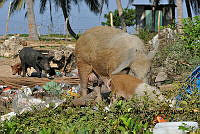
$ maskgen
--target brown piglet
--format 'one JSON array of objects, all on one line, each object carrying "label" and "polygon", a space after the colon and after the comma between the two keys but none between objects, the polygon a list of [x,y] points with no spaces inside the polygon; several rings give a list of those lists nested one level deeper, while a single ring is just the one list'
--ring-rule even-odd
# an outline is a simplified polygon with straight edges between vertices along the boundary
[{"label": "brown piglet", "polygon": [[22,69],[21,63],[18,63],[16,64],[12,66],[11,65],[12,73],[13,75],[17,75],[15,74],[21,75]]},{"label": "brown piglet", "polygon": [[[137,78],[130,75],[124,74],[120,74],[118,75],[112,75],[110,81],[107,83],[107,87],[110,88],[110,89],[114,95],[115,96],[122,97],[126,99],[129,99],[133,97],[133,95],[141,96],[145,96],[145,91],[151,99],[155,100],[159,99],[160,100],[165,100],[165,98],[157,88],[149,85],[145,83],[141,80]],[[158,99],[157,97],[158,94]]]}]

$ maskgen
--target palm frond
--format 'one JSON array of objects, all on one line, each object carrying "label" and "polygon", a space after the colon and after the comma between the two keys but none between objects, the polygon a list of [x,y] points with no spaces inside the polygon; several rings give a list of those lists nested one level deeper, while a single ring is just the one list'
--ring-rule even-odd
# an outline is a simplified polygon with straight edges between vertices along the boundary
[{"label": "palm frond", "polygon": [[84,0],[86,4],[89,8],[90,10],[96,14],[100,12],[100,4],[98,0]]},{"label": "palm frond", "polygon": [[60,7],[61,3],[60,5],[60,0],[54,0],[55,10],[58,11],[58,7]]},{"label": "palm frond", "polygon": [[82,0],[73,0],[73,2],[78,8],[79,13],[80,11],[80,2],[81,4]]},{"label": "palm frond", "polygon": [[2,7],[7,0],[0,0],[0,9]]},{"label": "palm frond", "polygon": [[46,9],[46,6],[47,0],[40,0],[40,13],[43,14]]},{"label": "palm frond", "polygon": [[171,4],[175,4],[175,0],[168,0],[168,3]]},{"label": "palm frond", "polygon": [[28,12],[26,10],[24,17],[27,18]]},{"label": "palm frond", "polygon": [[158,6],[160,4],[161,0],[150,0],[148,1],[154,4],[152,5]]},{"label": "palm frond", "polygon": [[190,0],[192,8],[195,14],[195,15],[199,15],[200,13],[200,0]]},{"label": "palm frond", "polygon": [[134,1],[135,0],[129,0],[126,8],[128,8]]},{"label": "palm frond", "polygon": [[69,0],[66,0],[67,2],[65,6],[66,6],[68,14],[70,14],[71,8],[71,2],[73,1]]},{"label": "palm frond", "polygon": [[107,0],[101,0],[100,5],[100,16],[101,14],[102,13],[104,4],[107,6],[107,9],[109,5],[109,1]]},{"label": "palm frond", "polygon": [[53,25],[52,10],[52,7],[51,0],[49,0],[49,4],[50,10],[49,8],[50,12],[50,16],[51,24]]},{"label": "palm frond", "polygon": [[73,3],[77,5],[79,5],[79,3],[83,0],[72,0]]},{"label": "palm frond", "polygon": [[67,11],[66,12],[69,14],[71,9],[71,0],[54,0],[54,2],[56,10],[58,9],[58,7],[64,8],[62,9]]},{"label": "palm frond", "polygon": [[23,8],[25,9],[26,7],[26,3],[24,2]]},{"label": "palm frond", "polygon": [[19,10],[23,7],[24,3],[24,0],[13,0],[11,4],[10,13],[10,15],[14,13],[14,11]]}]

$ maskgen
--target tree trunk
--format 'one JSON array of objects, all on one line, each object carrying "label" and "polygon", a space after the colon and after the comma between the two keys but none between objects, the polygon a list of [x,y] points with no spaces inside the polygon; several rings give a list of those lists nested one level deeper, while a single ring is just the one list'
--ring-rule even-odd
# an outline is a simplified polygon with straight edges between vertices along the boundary
[{"label": "tree trunk", "polygon": [[39,40],[38,33],[37,32],[37,28],[35,20],[35,17],[33,4],[33,0],[29,0],[25,1],[27,2],[27,13],[28,23],[29,37],[30,40]]},{"label": "tree trunk", "polygon": [[153,6],[152,9],[152,32],[155,32],[155,20],[156,22],[155,17],[156,19],[155,14],[156,16],[155,11],[155,6]]},{"label": "tree trunk", "polygon": [[70,32],[68,33],[73,36],[76,40],[78,39],[78,35],[75,35],[77,34],[73,31],[69,22],[69,15],[68,15],[66,7],[61,3],[61,7],[63,12],[64,18],[66,25],[67,29],[66,27],[66,33]]},{"label": "tree trunk", "polygon": [[181,33],[182,23],[183,13],[182,4],[182,0],[177,0],[177,8],[178,22],[178,29]]},{"label": "tree trunk", "polygon": [[185,0],[187,11],[189,19],[190,18],[192,18],[192,16],[190,4],[190,0]]},{"label": "tree trunk", "polygon": [[126,33],[127,30],[124,18],[123,17],[123,10],[121,2],[121,0],[116,0],[118,11],[119,16],[121,19],[121,24],[123,31],[125,31]]},{"label": "tree trunk", "polygon": [[8,25],[10,18],[10,13],[11,3],[13,2],[10,2],[9,6],[7,19],[6,22],[6,31],[5,35],[7,36],[8,32]]}]

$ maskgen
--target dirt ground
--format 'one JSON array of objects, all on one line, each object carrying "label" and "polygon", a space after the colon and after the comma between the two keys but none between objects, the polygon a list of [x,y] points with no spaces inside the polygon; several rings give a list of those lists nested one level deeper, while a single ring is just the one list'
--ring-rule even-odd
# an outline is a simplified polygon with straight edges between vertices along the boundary
[{"label": "dirt ground", "polygon": [[0,57],[0,77],[17,77],[17,75],[12,75],[11,67],[9,66],[14,65],[12,64],[16,62],[16,61],[11,59]]}]

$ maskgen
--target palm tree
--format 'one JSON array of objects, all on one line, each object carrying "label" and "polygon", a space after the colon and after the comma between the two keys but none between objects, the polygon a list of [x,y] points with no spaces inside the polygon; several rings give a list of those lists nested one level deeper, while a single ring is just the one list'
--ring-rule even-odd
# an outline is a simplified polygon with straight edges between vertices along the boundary
[{"label": "palm tree", "polygon": [[[76,39],[78,39],[78,37],[74,31],[72,29],[70,24],[69,19],[71,8],[71,6],[72,2],[77,5],[78,5],[80,1],[81,3],[81,0],[53,0],[53,1],[58,9],[59,6],[62,10],[65,22],[67,27],[66,32],[70,34]],[[103,6],[105,3],[108,7],[108,0],[84,0],[85,4],[86,3],[90,10],[96,14],[100,13],[101,14],[103,7]],[[46,4],[47,0],[41,0],[40,7],[40,13],[44,13],[44,12],[46,8]],[[52,0],[48,0],[50,1]]]},{"label": "palm tree", "polygon": [[[193,10],[195,15],[199,15],[200,13],[200,0],[186,0],[184,1],[189,1],[191,6]],[[192,17],[192,16],[191,15],[191,17]]]},{"label": "palm tree", "polygon": [[[21,9],[24,4],[24,8],[25,6],[25,2],[27,5],[27,11],[28,23],[29,35],[29,39],[32,40],[39,40],[37,30],[35,19],[34,10],[33,8],[34,0],[26,0],[28,1],[20,0],[13,0],[11,4],[10,12],[10,16],[15,10]],[[0,0],[0,8],[4,3],[8,0]]]},{"label": "palm tree", "polygon": [[121,19],[121,25],[123,30],[126,31],[127,31],[125,22],[123,16],[123,10],[121,2],[121,0],[116,0],[118,11],[119,16]]},{"label": "palm tree", "polygon": [[[82,0],[53,0],[53,1],[55,4],[55,6],[60,7],[62,10],[65,21],[66,22],[67,30],[75,39],[78,39],[78,37],[73,31],[71,27],[69,21],[69,17],[71,8],[71,4],[73,1],[76,5]],[[33,18],[34,15],[33,8],[32,10],[30,9],[34,7],[33,6],[33,2],[27,3],[27,6],[31,6],[27,8],[28,12],[27,11],[28,21],[30,21],[29,26],[30,31],[29,29],[30,34],[29,34],[31,39],[35,39],[39,36],[36,36],[37,32],[37,30],[34,20],[35,22],[35,18]],[[103,7],[104,4],[106,4],[108,8],[108,0],[84,0],[85,4],[86,3],[90,10],[96,14],[100,13],[101,14]],[[22,3],[26,3],[22,0],[13,0],[11,7],[11,14],[16,10],[21,9],[23,4],[24,6],[26,5]],[[40,8],[40,12],[43,13],[46,8],[46,6],[47,0],[41,0]],[[4,4],[6,0],[0,0],[0,6]],[[51,6],[51,0],[49,0],[50,8]],[[50,9],[50,15],[51,13],[51,7]],[[36,35],[31,35],[31,34],[35,34]],[[33,17],[31,18],[28,17]],[[29,0],[27,1],[29,2]],[[33,30],[34,29],[36,30]]]},{"label": "palm tree", "polygon": [[192,18],[192,14],[190,6],[190,2],[191,4],[190,0],[185,0],[187,12],[188,13],[188,17]]},{"label": "palm tree", "polygon": [[[123,15],[123,10],[121,0],[116,0],[117,8],[118,10],[118,14],[121,19],[121,26],[123,30],[123,31],[127,31],[126,25]],[[128,0],[128,2],[127,9],[129,5],[135,1],[133,0]]]},{"label": "palm tree", "polygon": [[154,15],[156,15],[155,10],[155,8],[159,5],[160,1],[161,0],[153,0],[152,13],[152,31],[155,31],[155,27],[156,19],[155,21],[156,16]]},{"label": "palm tree", "polygon": [[182,26],[183,13],[182,4],[182,0],[176,0],[177,7],[178,21],[178,29],[180,30]]},{"label": "palm tree", "polygon": [[0,0],[0,8],[3,6],[6,0]]},{"label": "palm tree", "polygon": [[[33,0],[28,0],[26,1],[27,3],[26,2],[27,8],[27,13],[28,23],[29,35],[29,39],[34,40],[39,40],[37,29],[36,23],[35,20],[34,8],[33,7],[34,5]],[[12,5],[11,6],[12,8]]]}]

